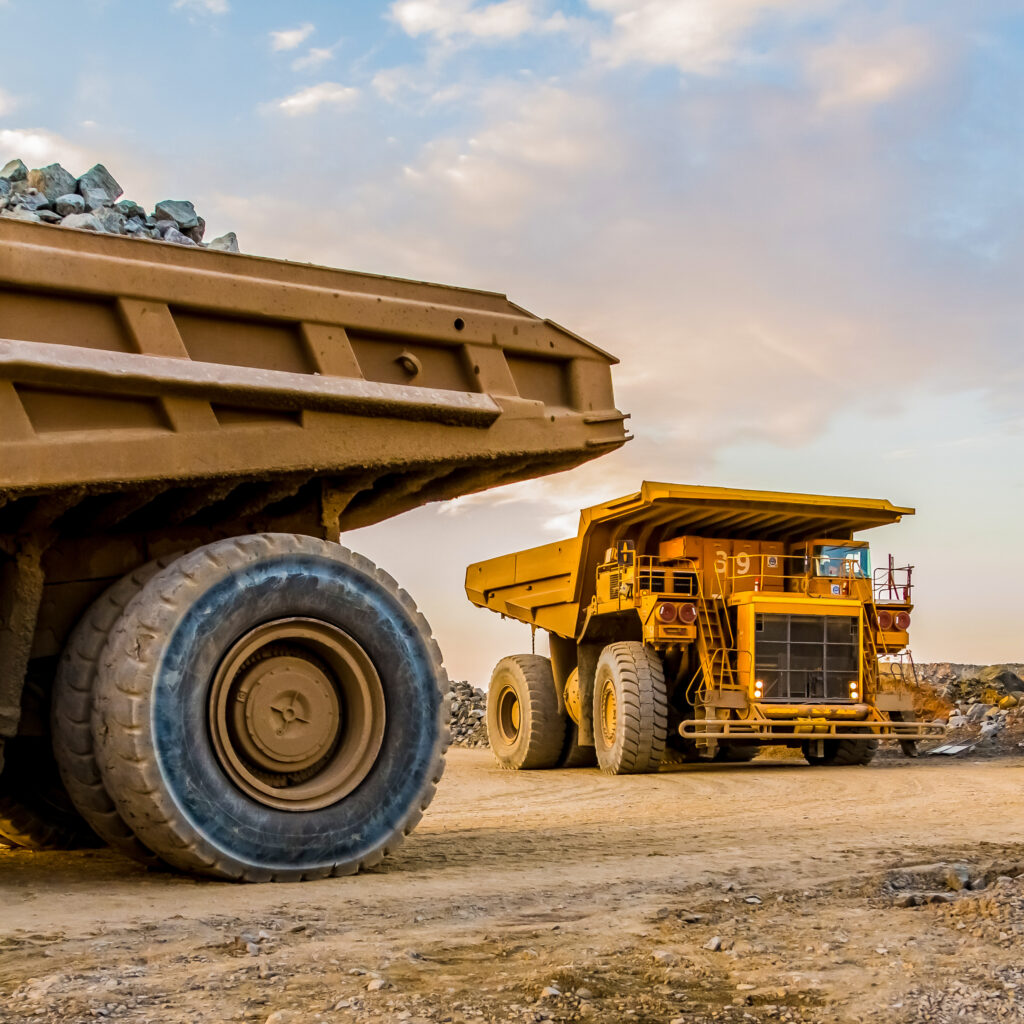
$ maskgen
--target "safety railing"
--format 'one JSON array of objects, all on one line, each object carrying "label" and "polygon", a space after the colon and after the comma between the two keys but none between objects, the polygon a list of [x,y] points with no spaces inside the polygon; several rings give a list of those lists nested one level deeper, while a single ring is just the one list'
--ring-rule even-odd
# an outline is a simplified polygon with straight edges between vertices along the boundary
[{"label": "safety railing", "polygon": [[887,566],[876,569],[873,575],[873,592],[875,601],[889,602],[910,603],[913,587],[912,576],[914,566],[908,565],[899,567],[895,566],[893,556],[889,555]]}]

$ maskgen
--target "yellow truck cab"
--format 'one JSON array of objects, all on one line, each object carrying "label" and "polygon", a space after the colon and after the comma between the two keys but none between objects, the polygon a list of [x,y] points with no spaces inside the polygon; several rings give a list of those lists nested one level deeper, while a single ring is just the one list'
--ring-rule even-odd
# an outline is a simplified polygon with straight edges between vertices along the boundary
[{"label": "yellow truck cab", "polygon": [[577,537],[470,565],[465,589],[472,602],[549,632],[550,659],[526,654],[501,659],[492,678],[488,707],[488,734],[499,762],[511,769],[594,763],[613,773],[655,771],[669,747],[682,757],[748,761],[765,744],[799,747],[814,764],[867,764],[881,739],[899,741],[909,755],[918,739],[939,733],[939,726],[914,721],[911,691],[913,663],[908,650],[913,588],[911,566],[872,568],[869,546],[853,534],[874,526],[894,523],[914,511],[879,500],[740,490],[645,482],[637,493],[582,511]]}]

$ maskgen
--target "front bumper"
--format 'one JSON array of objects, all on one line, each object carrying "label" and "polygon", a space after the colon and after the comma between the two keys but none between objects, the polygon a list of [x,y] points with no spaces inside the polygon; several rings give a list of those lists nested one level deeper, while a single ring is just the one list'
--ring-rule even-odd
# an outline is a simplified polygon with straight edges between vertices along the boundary
[{"label": "front bumper", "polygon": [[758,705],[751,705],[747,718],[684,720],[679,727],[680,734],[688,738],[711,740],[752,740],[764,743],[776,741],[820,739],[888,739],[899,741],[939,738],[945,735],[946,727],[940,723],[892,720],[870,707],[867,716],[852,720],[847,709],[823,707],[808,708],[805,712],[783,718],[766,716]]}]

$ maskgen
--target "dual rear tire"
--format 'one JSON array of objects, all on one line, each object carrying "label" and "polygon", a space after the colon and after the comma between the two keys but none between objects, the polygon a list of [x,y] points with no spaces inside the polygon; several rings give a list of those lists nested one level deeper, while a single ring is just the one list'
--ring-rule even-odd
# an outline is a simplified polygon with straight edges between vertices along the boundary
[{"label": "dual rear tire", "polygon": [[420,612],[394,580],[365,559],[337,545],[295,535],[267,534],[221,541],[167,562],[149,564],[110,589],[87,613],[68,645],[53,696],[55,751],[68,792],[84,818],[113,846],[138,860],[224,878],[254,881],[303,879],[350,873],[376,863],[412,830],[430,801],[442,771],[449,724],[441,696],[447,686],[440,653]]},{"label": "dual rear tire", "polygon": [[607,774],[632,774],[656,771],[664,755],[668,715],[668,702],[661,660],[641,643],[627,642],[610,644],[601,653],[596,672],[593,697],[594,748],[579,745],[578,728],[559,702],[549,660],[538,655],[516,655],[501,660],[493,672],[488,695],[487,714],[488,739],[500,766],[510,770],[592,766],[596,761]]}]

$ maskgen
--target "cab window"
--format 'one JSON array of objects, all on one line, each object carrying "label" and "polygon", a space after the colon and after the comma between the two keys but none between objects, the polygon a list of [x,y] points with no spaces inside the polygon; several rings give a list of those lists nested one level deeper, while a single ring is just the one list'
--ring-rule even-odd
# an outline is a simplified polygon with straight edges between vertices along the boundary
[{"label": "cab window", "polygon": [[821,577],[852,577],[865,578],[870,575],[869,548],[840,545],[816,545],[813,550],[814,575]]}]

